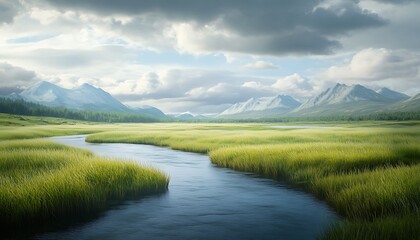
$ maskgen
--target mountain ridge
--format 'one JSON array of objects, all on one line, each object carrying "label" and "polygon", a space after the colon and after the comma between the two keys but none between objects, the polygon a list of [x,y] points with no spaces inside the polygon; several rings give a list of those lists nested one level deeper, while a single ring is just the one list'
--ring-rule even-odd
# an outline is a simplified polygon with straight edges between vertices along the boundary
[{"label": "mountain ridge", "polygon": [[406,94],[395,91],[385,87],[384,87],[377,91],[377,93],[378,93],[388,98],[388,99],[400,101],[401,100],[406,100],[410,98],[410,96],[406,95]]},{"label": "mountain ridge", "polygon": [[[218,118],[253,118],[276,117],[306,117],[321,116],[344,115],[342,116],[402,111],[411,112],[420,112],[420,93],[412,97],[385,87],[375,91],[359,84],[349,85],[339,83],[329,88],[301,103],[289,95],[280,94],[270,97],[251,98],[243,102],[235,103],[216,116]],[[98,88],[86,83],[72,89],[66,89],[46,81],[41,81],[26,89],[19,94],[13,93],[6,97],[10,99],[21,100],[32,102],[51,107],[63,107],[71,109],[110,112],[132,113],[164,118],[170,116],[165,114],[157,108],[150,106],[133,107],[125,105],[116,99],[110,94],[102,89]],[[181,114],[175,114],[171,117],[184,119],[199,118],[208,118],[203,116],[196,116],[188,112]]]},{"label": "mountain ridge", "polygon": [[[270,99],[270,97],[256,99],[252,98],[244,102],[234,104],[219,115],[219,117],[231,117],[235,118],[242,117],[297,117],[343,115],[380,113],[389,111],[394,112],[403,109],[410,111],[420,111],[420,97],[420,93],[418,98],[408,96],[408,95],[386,88],[382,88],[376,91],[359,84],[349,85],[338,83],[335,86],[328,88],[317,95],[310,98],[297,106],[291,106],[283,111],[275,112],[268,108],[248,108],[248,111],[244,111],[245,108],[258,100]],[[285,95],[276,95],[280,97]],[[226,115],[226,112],[231,113]]]},{"label": "mountain ridge", "polygon": [[292,97],[287,95],[277,95],[272,97],[251,98],[244,102],[234,104],[230,107],[218,115],[220,116],[224,116],[250,113],[255,112],[259,112],[262,114],[271,114],[268,112],[279,113],[286,112],[299,106],[301,103]]},{"label": "mountain ridge", "polygon": [[379,91],[375,91],[359,84],[349,85],[337,83],[334,87],[331,87],[320,93],[320,94],[309,99],[298,108],[289,113],[289,116],[297,117],[304,116],[324,116],[339,115],[366,114],[379,113],[389,111],[395,111],[399,103],[410,97],[406,95],[386,88],[379,89]]},{"label": "mountain ridge", "polygon": [[86,110],[108,112],[135,113],[158,117],[167,117],[161,110],[151,106],[133,108],[125,105],[115,98],[109,93],[100,88],[98,88],[87,83],[81,85],[72,89],[63,88],[47,81],[40,81],[18,94],[14,92],[7,97],[13,99],[20,99],[30,102],[36,103],[50,107],[62,107],[79,110]]}]

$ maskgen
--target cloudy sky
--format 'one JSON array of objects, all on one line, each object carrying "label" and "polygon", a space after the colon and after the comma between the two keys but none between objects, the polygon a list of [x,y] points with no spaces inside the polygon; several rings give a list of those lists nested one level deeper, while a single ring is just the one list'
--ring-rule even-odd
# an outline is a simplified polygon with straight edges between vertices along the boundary
[{"label": "cloudy sky", "polygon": [[189,0],[0,0],[0,94],[4,95],[24,89],[40,80],[50,81],[66,88],[76,87],[86,82],[109,92],[124,103],[134,106],[153,105],[168,113],[189,111],[195,113],[214,113],[222,111],[233,103],[247,100],[251,97],[272,96],[279,94],[290,95],[301,101],[336,83],[361,84],[377,89],[384,86],[412,95],[420,93],[420,0],[215,0],[209,1]]}]

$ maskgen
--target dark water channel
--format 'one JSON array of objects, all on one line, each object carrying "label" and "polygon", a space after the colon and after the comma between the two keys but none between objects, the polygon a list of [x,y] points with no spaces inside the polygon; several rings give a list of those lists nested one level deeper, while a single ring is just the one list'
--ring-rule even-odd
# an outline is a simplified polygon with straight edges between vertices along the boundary
[{"label": "dark water channel", "polygon": [[83,136],[52,137],[54,141],[90,150],[99,155],[109,157],[116,157],[137,162],[155,167],[169,174],[170,178],[169,190],[165,194],[143,198],[137,201],[128,201],[103,213],[101,217],[84,224],[55,232],[38,235],[36,239],[121,239],[125,240],[136,239],[268,239],[314,239],[332,223],[338,219],[337,215],[324,203],[307,194],[289,187],[281,182],[260,178],[252,174],[248,174],[214,166],[206,155],[177,151],[165,148],[146,145],[124,144],[96,144],[86,143]]}]

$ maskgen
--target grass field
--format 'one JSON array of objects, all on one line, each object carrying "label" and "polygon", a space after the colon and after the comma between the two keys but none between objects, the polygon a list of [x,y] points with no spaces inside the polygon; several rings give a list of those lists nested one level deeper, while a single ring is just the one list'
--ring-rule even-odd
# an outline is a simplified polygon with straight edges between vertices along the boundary
[{"label": "grass field", "polygon": [[[29,124],[22,126],[10,124],[6,127],[1,127],[0,139],[17,139],[86,133],[92,134],[87,137],[87,141],[99,143],[128,143],[149,144],[187,151],[208,154],[214,164],[238,170],[257,173],[268,178],[286,180],[291,184],[311,193],[324,200],[346,219],[343,222],[329,229],[322,238],[327,239],[418,239],[420,232],[418,225],[420,221],[420,122],[366,122],[348,123],[340,122],[318,123],[299,123],[305,125],[331,126],[335,128],[309,129],[290,128],[286,129],[273,128],[271,124],[188,124],[184,123],[170,124],[92,124],[79,122],[74,125],[62,124],[56,119],[47,119],[47,125]],[[14,178],[2,178],[2,184],[12,184]],[[82,151],[81,155],[85,154],[87,158],[98,159]],[[73,148],[53,151],[75,151]],[[55,125],[50,125],[48,121],[53,121]],[[8,140],[1,142],[11,144]]]},{"label": "grass field", "polygon": [[128,127],[114,131],[105,131],[88,136],[87,141],[94,142],[117,142],[151,144],[187,151],[209,154],[212,162],[217,165],[243,171],[257,173],[265,177],[286,180],[326,201],[347,220],[331,229],[322,238],[329,239],[390,239],[416,239],[420,236],[420,219],[420,122],[363,122],[356,123],[332,124],[337,128],[311,129],[273,129],[269,125],[253,124],[232,125],[228,124],[175,124],[138,126],[132,129]]},{"label": "grass field", "polygon": [[156,170],[140,166],[134,163],[97,157],[88,151],[70,147],[40,139],[14,140],[3,140],[10,138],[25,136],[25,138],[54,135],[72,134],[84,132],[84,126],[74,129],[70,126],[53,128],[35,126],[29,127],[10,128],[6,131],[1,130],[0,156],[0,228],[3,233],[8,232],[12,234],[28,228],[41,228],[61,222],[68,222],[77,221],[96,214],[116,202],[126,199],[166,191],[169,179],[166,175]]}]

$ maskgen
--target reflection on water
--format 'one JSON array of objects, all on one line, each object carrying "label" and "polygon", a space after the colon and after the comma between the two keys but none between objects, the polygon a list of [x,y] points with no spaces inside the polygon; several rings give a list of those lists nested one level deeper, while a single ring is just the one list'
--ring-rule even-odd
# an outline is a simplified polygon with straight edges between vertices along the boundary
[{"label": "reflection on water", "polygon": [[102,217],[84,225],[37,236],[37,239],[148,239],[313,239],[338,218],[325,204],[302,192],[288,188],[277,181],[259,178],[251,174],[246,174],[213,166],[206,155],[171,150],[171,149],[146,145],[124,144],[92,144],[84,142],[84,136],[68,136],[52,138],[57,142],[88,149],[102,156],[121,158],[152,166],[170,174],[169,192],[156,196],[150,196],[137,201],[128,201],[104,213]]}]

